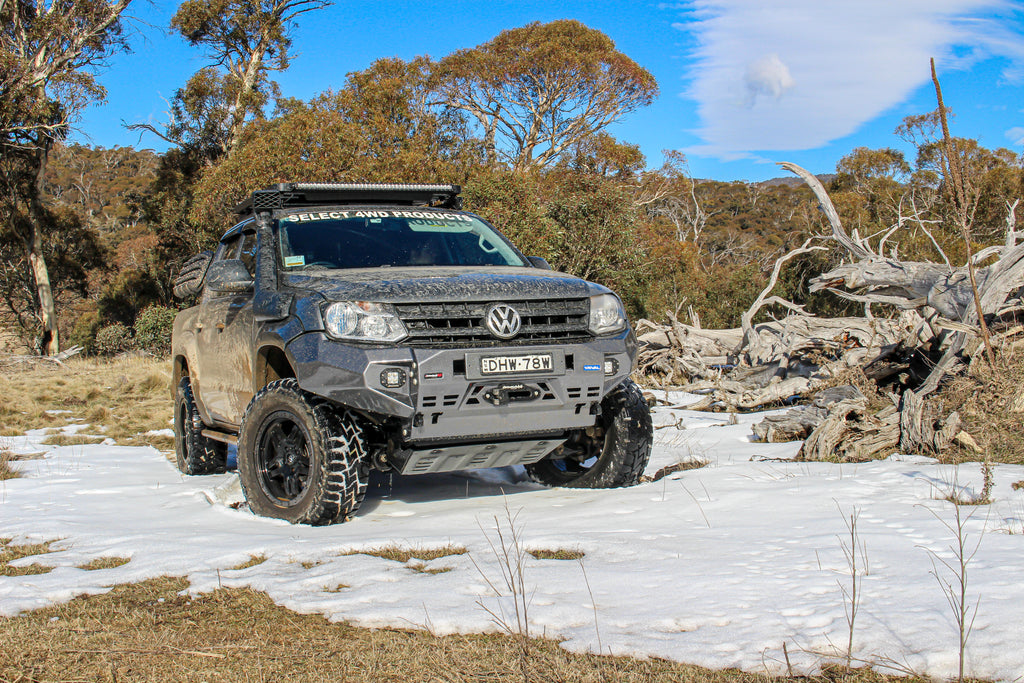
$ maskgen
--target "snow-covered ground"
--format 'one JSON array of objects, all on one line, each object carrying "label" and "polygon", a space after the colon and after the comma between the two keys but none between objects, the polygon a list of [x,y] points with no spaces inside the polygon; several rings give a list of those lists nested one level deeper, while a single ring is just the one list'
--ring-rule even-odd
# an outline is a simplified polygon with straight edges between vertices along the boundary
[{"label": "snow-covered ground", "polygon": [[[663,406],[655,411],[656,443],[648,473],[682,460],[705,459],[709,465],[629,489],[592,491],[548,490],[525,481],[521,470],[507,469],[415,477],[380,477],[354,521],[315,529],[257,517],[230,505],[241,500],[235,474],[184,478],[157,450],[110,445],[42,447],[43,433],[0,438],[0,447],[19,452],[45,452],[45,457],[13,463],[23,477],[0,483],[0,535],[21,542],[57,539],[54,553],[16,561],[57,567],[48,574],[0,578],[0,614],[10,615],[125,583],[165,575],[187,576],[195,593],[226,586],[251,586],[288,608],[371,627],[419,627],[439,633],[497,630],[487,609],[512,615],[513,596],[496,597],[487,581],[502,589],[501,568],[492,551],[498,522],[507,538],[510,514],[527,549],[572,549],[586,553],[582,561],[525,559],[530,634],[559,638],[567,649],[668,658],[708,666],[785,673],[784,643],[794,671],[814,671],[831,653],[844,652],[849,633],[843,587],[850,588],[848,517],[858,513],[858,540],[866,551],[853,653],[856,660],[887,662],[938,677],[956,676],[958,634],[941,582],[956,582],[942,561],[955,565],[954,505],[941,499],[955,489],[968,498],[981,490],[980,466],[947,467],[924,457],[906,456],[862,464],[788,463],[798,445],[751,443],[750,426],[760,415],[740,416],[736,425],[725,416]],[[962,508],[969,551],[981,543],[967,567],[967,602],[978,611],[966,650],[970,675],[1008,681],[1024,679],[1024,491],[1011,488],[1024,478],[1024,466],[995,466],[991,505]],[[387,546],[434,548],[450,544],[466,547],[470,553],[433,560],[425,568],[451,570],[427,574],[395,561],[351,552]],[[124,566],[93,571],[75,568],[103,555],[131,558]],[[259,554],[267,561],[245,569],[230,569]]]}]

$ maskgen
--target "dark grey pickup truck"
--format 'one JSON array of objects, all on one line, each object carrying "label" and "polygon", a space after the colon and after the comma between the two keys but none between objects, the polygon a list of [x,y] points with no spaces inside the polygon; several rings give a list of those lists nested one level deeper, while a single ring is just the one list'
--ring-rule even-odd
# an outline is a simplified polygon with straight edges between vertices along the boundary
[{"label": "dark grey pickup truck", "polygon": [[363,499],[371,469],[411,474],[518,465],[545,485],[596,488],[635,485],[648,461],[653,435],[648,405],[630,377],[637,345],[620,300],[607,288],[551,269],[543,259],[524,256],[486,221],[461,209],[459,186],[286,183],[258,191],[237,209],[241,221],[224,234],[215,252],[205,252],[185,263],[174,289],[182,297],[198,296],[198,304],[177,314],[173,334],[176,451],[178,468],[190,475],[225,471],[227,444],[237,444],[239,476],[250,508],[256,513],[300,523],[325,524],[351,517]]}]

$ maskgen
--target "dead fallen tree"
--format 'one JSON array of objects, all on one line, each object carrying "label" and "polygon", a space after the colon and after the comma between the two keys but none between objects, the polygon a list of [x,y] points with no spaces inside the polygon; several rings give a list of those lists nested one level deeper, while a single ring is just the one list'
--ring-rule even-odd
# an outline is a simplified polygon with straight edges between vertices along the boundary
[{"label": "dead fallen tree", "polygon": [[7,368],[19,366],[52,365],[63,367],[65,361],[83,351],[83,347],[79,346],[75,346],[58,353],[50,356],[28,355],[12,355],[0,356],[0,368]]},{"label": "dead fallen tree", "polygon": [[[1005,243],[982,250],[961,267],[953,267],[935,243],[944,263],[901,261],[893,248],[886,254],[886,242],[902,226],[902,220],[872,245],[870,240],[846,232],[823,186],[813,175],[792,163],[779,164],[802,178],[813,191],[829,221],[832,233],[822,239],[844,250],[846,261],[810,281],[812,291],[825,291],[865,305],[864,317],[827,319],[808,314],[800,306],[771,295],[783,264],[793,257],[825,246],[807,243],[777,260],[767,286],[743,315],[741,328],[709,331],[670,316],[667,325],[641,320],[636,327],[641,344],[639,367],[642,373],[705,395],[695,409],[749,410],[780,405],[800,396],[814,402],[766,420],[754,431],[765,440],[806,439],[802,453],[809,458],[862,459],[899,450],[907,452],[936,452],[955,440],[970,448],[971,441],[955,412],[945,415],[926,400],[945,378],[984,354],[985,342],[979,322],[1004,323],[1024,308],[1024,244],[1019,244],[1014,219],[1015,202],[1009,206]],[[755,316],[767,305],[783,306],[788,312],[784,319],[754,324]],[[851,377],[869,383],[867,394],[849,387],[836,398],[823,390],[849,383]],[[893,318],[874,318],[871,307],[880,303],[901,313]],[[993,347],[1017,335],[1021,329],[1003,324],[1010,328],[989,340]],[[929,360],[915,365],[912,358]]]}]

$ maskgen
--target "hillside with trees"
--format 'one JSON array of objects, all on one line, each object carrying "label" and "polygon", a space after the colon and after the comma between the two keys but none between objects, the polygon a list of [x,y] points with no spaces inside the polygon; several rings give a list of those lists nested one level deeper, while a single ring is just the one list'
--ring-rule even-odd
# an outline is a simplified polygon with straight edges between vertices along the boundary
[{"label": "hillside with trees", "polygon": [[[271,76],[288,68],[295,25],[327,4],[310,0],[231,0],[219,4],[183,2],[171,24],[208,62],[174,94],[166,125],[133,125],[171,144],[163,154],[128,147],[96,148],[64,142],[80,108],[102,96],[102,73],[91,68],[114,50],[127,48],[117,19],[128,3],[93,2],[72,29],[34,3],[4,4],[2,129],[5,192],[0,200],[0,321],[21,347],[49,354],[74,343],[94,352],[123,350],[135,344],[133,328],[144,311],[167,320],[179,303],[171,297],[170,282],[187,257],[212,245],[232,221],[230,208],[255,188],[282,181],[454,182],[463,186],[467,207],[495,223],[528,253],[545,257],[555,267],[609,285],[621,293],[632,315],[665,322],[674,316],[710,328],[734,327],[768,281],[777,257],[830,229],[817,200],[803,184],[784,181],[722,182],[692,178],[684,155],[667,150],[663,166],[652,168],[637,146],[609,135],[608,126],[650,103],[659,91],[652,75],[615,47],[607,35],[569,19],[511,29],[476,47],[435,58],[383,59],[350,74],[343,85],[303,101],[283,96]],[[894,135],[916,147],[912,160],[895,149],[855,149],[840,160],[834,174],[823,178],[844,225],[859,236],[887,235],[887,247],[903,258],[963,262],[966,246],[955,226],[956,200],[944,186],[945,154],[936,111],[906,118]],[[1000,241],[1020,208],[1014,202],[1024,191],[1022,158],[1008,149],[986,150],[969,138],[954,139],[968,185],[973,251]],[[824,315],[848,312],[858,307],[826,292],[811,293],[807,281],[836,264],[842,253],[818,250],[791,259],[783,270],[774,293]],[[61,46],[67,56],[35,74],[23,57],[29,47],[43,52],[62,31],[85,40]]]}]

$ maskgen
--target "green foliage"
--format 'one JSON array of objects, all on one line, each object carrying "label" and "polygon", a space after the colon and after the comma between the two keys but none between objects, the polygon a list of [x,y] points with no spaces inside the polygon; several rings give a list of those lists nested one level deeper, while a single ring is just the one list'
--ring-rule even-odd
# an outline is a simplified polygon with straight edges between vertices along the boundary
[{"label": "green foliage", "polygon": [[82,312],[74,322],[67,341],[73,346],[81,346],[86,354],[91,355],[96,353],[96,337],[102,325],[100,313],[96,308]]},{"label": "green foliage", "polygon": [[152,304],[160,303],[163,299],[160,287],[151,274],[129,268],[119,273],[114,277],[103,291],[99,300],[99,310],[104,322],[117,322],[127,325],[131,325],[139,311]]},{"label": "green foliage", "polygon": [[172,102],[172,120],[162,137],[198,153],[210,163],[234,149],[246,121],[261,120],[268,101],[280,94],[277,84],[269,79],[270,72],[287,70],[291,43],[289,33],[296,15],[328,6],[325,0],[186,0],[179,7],[170,24],[192,45],[202,48],[215,65],[200,69],[175,95]]},{"label": "green foliage", "polygon": [[478,214],[496,226],[525,253],[532,256],[540,256],[550,261],[556,257],[553,246],[556,224],[547,214],[545,191],[540,173],[518,174],[494,168],[480,168],[465,185],[463,195],[465,208]]},{"label": "green foliage", "polygon": [[433,182],[465,182],[470,169],[479,161],[479,145],[467,137],[464,120],[450,112],[440,112],[425,104],[426,62],[422,59],[407,62],[393,59],[377,61],[368,71],[350,74],[344,90],[326,93],[304,104],[290,102],[287,113],[273,120],[249,125],[236,151],[203,176],[196,190],[192,219],[205,235],[219,235],[230,224],[229,208],[244,199],[252,190],[277,182],[296,180],[310,181]]},{"label": "green foliage", "polygon": [[525,253],[547,259],[553,267],[606,285],[616,290],[634,312],[638,310],[642,282],[648,271],[643,264],[638,229],[644,220],[626,189],[613,179],[600,175],[561,170],[544,173],[518,173],[491,169],[479,172],[465,188],[466,207],[498,226]]},{"label": "green foliage", "polygon": [[599,132],[632,111],[650,104],[658,94],[658,85],[650,73],[616,48],[613,41],[605,34],[574,20],[558,20],[543,24],[535,22],[519,28],[503,31],[491,40],[474,48],[457,51],[441,60],[434,70],[435,85],[445,103],[474,117],[481,125],[491,164],[502,160],[518,171],[552,166],[574,145]]},{"label": "green foliage", "polygon": [[[47,237],[42,244],[42,254],[47,264],[51,282],[51,291],[61,317],[60,323],[62,330],[73,325],[74,306],[89,294],[90,271],[103,264],[103,252],[96,233],[85,225],[78,214],[67,208],[51,209],[39,206],[38,217]],[[42,333],[39,317],[39,300],[32,272],[28,262],[28,251],[22,226],[30,219],[19,211],[13,211],[7,223],[0,223],[0,301],[0,306],[9,319],[16,323],[29,339],[38,339]]]},{"label": "green foliage", "polygon": [[44,180],[44,195],[51,204],[72,209],[85,218],[84,222],[100,234],[116,242],[122,229],[136,226],[140,222],[139,198],[152,184],[159,158],[152,150],[136,150],[131,147],[91,147],[79,144],[57,144],[50,153]]},{"label": "green foliage", "polygon": [[136,347],[157,355],[165,355],[170,353],[173,324],[177,309],[158,305],[151,305],[144,309],[136,318],[134,326]]},{"label": "green foliage", "polygon": [[95,353],[105,356],[112,356],[135,348],[135,341],[129,328],[121,323],[115,323],[103,327],[97,332],[93,346]]}]

